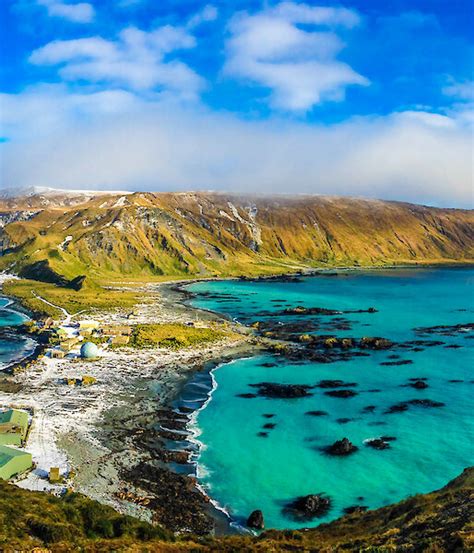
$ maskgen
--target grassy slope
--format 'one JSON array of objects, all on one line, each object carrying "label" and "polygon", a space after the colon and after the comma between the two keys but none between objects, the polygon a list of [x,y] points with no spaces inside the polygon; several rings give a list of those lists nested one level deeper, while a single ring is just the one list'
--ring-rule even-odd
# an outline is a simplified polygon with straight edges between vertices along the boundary
[{"label": "grassy slope", "polygon": [[120,515],[111,509],[77,494],[71,494],[59,499],[40,492],[29,492],[0,481],[0,549],[5,550],[31,550],[34,546],[47,547],[54,551],[76,551],[82,548],[90,552],[117,551],[141,551],[146,552],[165,551],[225,552],[332,551],[412,551],[451,552],[472,550],[474,544],[473,529],[474,469],[470,468],[441,490],[428,494],[415,496],[397,504],[372,511],[350,515],[315,529],[299,531],[266,531],[257,538],[238,536],[219,538],[199,538],[186,537],[176,539],[160,529]]},{"label": "grassy slope", "polygon": [[[68,278],[87,273],[95,281],[120,277],[140,279],[168,276],[222,276],[281,272],[304,266],[361,265],[365,266],[401,263],[468,261],[474,259],[473,213],[460,210],[443,210],[397,203],[313,197],[308,199],[244,199],[208,194],[138,194],[128,197],[125,206],[114,198],[108,201],[99,198],[71,208],[47,207],[30,220],[11,223],[2,232],[3,248],[10,252],[0,258],[0,268],[19,270],[22,266],[46,259],[53,269]],[[73,237],[69,243],[63,243],[67,236]]]},{"label": "grassy slope", "polygon": [[36,212],[32,218],[7,224],[0,232],[0,241],[3,253],[0,257],[0,269],[16,272],[38,261],[47,261],[52,270],[68,279],[87,274],[85,287],[79,292],[44,283],[16,282],[6,285],[6,292],[19,298],[31,309],[57,315],[56,311],[33,298],[31,290],[74,313],[83,309],[133,305],[137,298],[135,292],[104,291],[104,285],[126,281],[132,286],[143,282],[214,276],[223,277],[242,275],[251,276],[289,272],[305,267],[358,266],[383,266],[388,264],[473,262],[474,256],[474,213],[469,211],[430,208],[400,203],[325,197],[269,198],[244,198],[208,193],[166,194],[137,193],[119,202],[117,197],[102,197],[89,200],[34,197],[0,204],[0,212]]},{"label": "grassy slope", "polygon": [[89,282],[81,291],[77,292],[71,289],[61,287],[51,284],[25,279],[11,280],[4,283],[2,290],[6,295],[17,298],[21,304],[35,314],[52,316],[54,318],[62,318],[62,312],[37,298],[35,294],[55,305],[59,305],[72,314],[93,309],[107,309],[115,307],[131,308],[139,301],[143,301],[143,295],[131,290],[113,290],[104,288],[98,284]]}]

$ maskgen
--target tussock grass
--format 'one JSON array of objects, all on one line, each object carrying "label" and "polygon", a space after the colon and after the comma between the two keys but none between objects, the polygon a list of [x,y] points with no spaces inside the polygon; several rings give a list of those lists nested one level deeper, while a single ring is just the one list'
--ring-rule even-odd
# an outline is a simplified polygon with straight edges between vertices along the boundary
[{"label": "tussock grass", "polygon": [[194,346],[206,345],[220,340],[231,335],[229,333],[213,328],[197,328],[177,323],[171,323],[169,324],[142,324],[136,326],[132,335],[129,346],[137,348],[162,347],[172,349],[179,349]]}]

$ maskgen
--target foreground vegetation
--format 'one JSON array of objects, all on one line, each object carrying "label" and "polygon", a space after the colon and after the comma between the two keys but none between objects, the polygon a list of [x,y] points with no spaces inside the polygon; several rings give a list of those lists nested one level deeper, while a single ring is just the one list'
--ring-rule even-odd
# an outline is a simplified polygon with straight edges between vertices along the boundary
[{"label": "foreground vegetation", "polygon": [[170,533],[131,517],[123,516],[110,507],[102,505],[79,494],[69,493],[60,499],[42,492],[28,492],[0,480],[0,548],[3,552],[6,546],[12,549],[21,549],[54,544],[72,544],[92,542],[102,539],[133,539],[138,541],[167,540],[173,539]]},{"label": "foreground vegetation", "polygon": [[318,552],[353,551],[387,552],[392,551],[449,553],[469,551],[474,545],[473,521],[474,507],[474,468],[470,468],[439,491],[410,498],[394,505],[371,511],[352,514],[318,528],[298,531],[265,531],[259,537],[241,536],[195,538],[191,536],[176,537],[162,529],[117,513],[112,509],[78,494],[70,493],[59,499],[41,492],[30,492],[0,481],[0,549],[4,551],[23,550],[30,551],[37,547],[45,547],[55,552],[84,550],[90,552],[126,551],[135,552],[177,551],[184,552],[255,552],[312,551]]}]

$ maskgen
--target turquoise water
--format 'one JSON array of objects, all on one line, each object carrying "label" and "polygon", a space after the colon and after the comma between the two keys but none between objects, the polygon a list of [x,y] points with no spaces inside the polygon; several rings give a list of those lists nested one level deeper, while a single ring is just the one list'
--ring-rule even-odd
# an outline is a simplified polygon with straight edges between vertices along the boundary
[{"label": "turquoise water", "polygon": [[[10,364],[20,359],[24,356],[31,352],[35,345],[31,339],[22,337],[12,333],[4,332],[0,334],[0,371],[4,369]],[[0,296],[0,331],[6,327],[11,327],[19,325],[26,321],[27,317],[11,308],[11,300]]]},{"label": "turquoise water", "polygon": [[[461,331],[452,336],[428,335],[423,339],[440,340],[445,344],[417,351],[374,351],[368,356],[327,364],[304,362],[293,364],[269,353],[219,366],[213,374],[217,386],[205,408],[199,412],[196,421],[202,446],[199,458],[199,479],[211,496],[237,521],[243,521],[253,509],[263,509],[267,528],[296,528],[302,525],[283,514],[283,506],[297,496],[323,492],[332,497],[332,507],[327,516],[303,525],[309,526],[341,516],[344,508],[358,504],[374,508],[392,503],[415,493],[427,492],[442,486],[473,462],[472,445],[474,436],[473,409],[473,332]],[[223,313],[244,323],[274,318],[261,312],[275,313],[285,307],[314,306],[343,310],[376,307],[379,313],[342,315],[351,321],[352,329],[334,333],[349,336],[383,336],[397,342],[418,339],[412,328],[473,323],[474,304],[473,299],[474,269],[399,269],[390,271],[352,272],[345,276],[304,278],[301,282],[265,282],[221,281],[196,283],[187,288],[196,294],[193,305]],[[347,399],[329,397],[316,387],[311,397],[290,400],[259,397],[251,399],[239,398],[237,394],[256,391],[248,385],[264,381],[313,385],[323,379],[339,379],[357,383],[358,396]],[[345,436],[360,448],[354,455],[342,458],[328,456],[320,449]],[[385,414],[385,410],[399,401],[425,398],[446,403],[442,408],[411,407],[407,412]],[[375,450],[366,446],[364,440],[382,435],[397,437],[388,450]],[[416,390],[405,386],[409,378],[427,378],[428,389]],[[401,366],[381,366],[394,353],[414,363]],[[276,424],[265,439],[257,435],[268,421]],[[328,416],[316,417],[304,415],[309,410],[326,410]],[[300,317],[289,320],[330,321],[332,317]],[[375,406],[373,414],[361,412],[369,404]],[[267,362],[277,362],[275,367],[261,366]],[[341,418],[353,419],[344,424],[336,420]],[[454,344],[462,347],[456,349],[445,348]],[[275,414],[268,420],[263,414]],[[275,317],[288,323],[289,318]]]}]

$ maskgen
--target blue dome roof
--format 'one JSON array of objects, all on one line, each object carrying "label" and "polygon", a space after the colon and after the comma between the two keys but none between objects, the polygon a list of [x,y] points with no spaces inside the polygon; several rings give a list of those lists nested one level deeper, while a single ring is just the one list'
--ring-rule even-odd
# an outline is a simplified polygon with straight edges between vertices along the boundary
[{"label": "blue dome roof", "polygon": [[81,346],[80,353],[81,357],[85,359],[93,359],[99,357],[99,350],[97,346],[93,343],[91,342],[86,342]]}]

